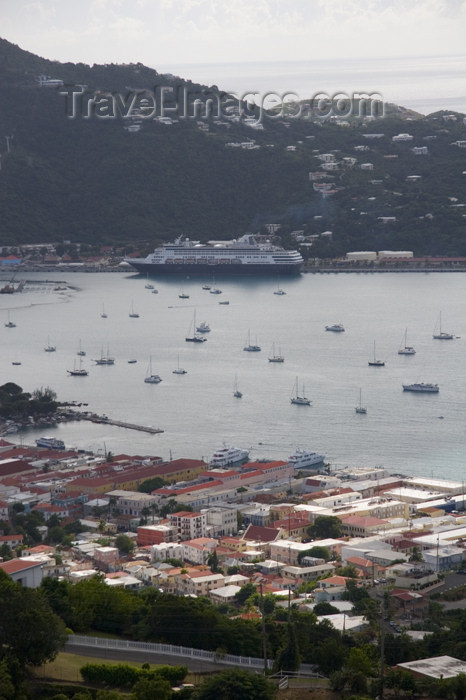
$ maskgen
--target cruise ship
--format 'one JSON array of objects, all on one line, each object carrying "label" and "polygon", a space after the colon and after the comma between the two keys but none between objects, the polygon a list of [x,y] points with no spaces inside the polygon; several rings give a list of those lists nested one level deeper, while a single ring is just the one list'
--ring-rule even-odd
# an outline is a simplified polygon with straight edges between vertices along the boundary
[{"label": "cruise ship", "polygon": [[246,234],[236,240],[213,244],[205,244],[182,237],[177,238],[174,243],[165,244],[144,258],[129,258],[124,261],[132,266],[137,270],[145,274],[150,273],[190,273],[215,274],[222,273],[246,275],[251,274],[271,274],[278,275],[299,273],[303,262],[301,254],[297,251],[289,251],[269,243],[257,243],[252,234]]},{"label": "cruise ship", "polygon": [[406,391],[422,393],[439,393],[439,388],[437,384],[427,383],[414,383],[407,385],[403,384],[403,390]]},{"label": "cruise ship", "polygon": [[290,456],[288,460],[289,464],[293,465],[296,470],[308,468],[315,465],[323,462],[325,458],[325,455],[310,451],[305,450],[298,447],[295,452]]},{"label": "cruise ship", "polygon": [[37,447],[43,447],[51,449],[65,449],[65,445],[63,441],[56,438],[50,437],[42,437],[35,440]]},{"label": "cruise ship", "polygon": [[238,465],[243,463],[249,458],[249,450],[232,447],[224,443],[222,448],[215,451],[209,462],[209,467],[221,467]]}]

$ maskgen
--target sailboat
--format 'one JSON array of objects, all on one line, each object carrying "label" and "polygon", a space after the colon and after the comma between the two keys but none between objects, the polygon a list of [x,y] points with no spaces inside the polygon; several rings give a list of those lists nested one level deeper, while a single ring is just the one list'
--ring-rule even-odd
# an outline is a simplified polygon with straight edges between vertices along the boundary
[{"label": "sailboat", "polygon": [[178,295],[180,299],[189,299],[189,295],[183,292],[185,291],[181,290],[180,291],[179,295]]},{"label": "sailboat", "polygon": [[23,363],[17,359],[17,355],[15,353],[15,358],[13,362],[12,360],[12,365],[17,366],[19,366]]},{"label": "sailboat", "polygon": [[400,355],[414,355],[416,351],[415,350],[412,346],[407,345],[407,329],[405,329],[404,340],[401,345],[398,351],[399,356]]},{"label": "sailboat", "polygon": [[101,318],[107,318],[108,316],[106,312],[105,311],[104,305],[102,305],[102,309]]},{"label": "sailboat", "polygon": [[286,295],[286,293],[281,287],[280,289],[279,280],[277,284],[277,289],[272,293],[275,295]]},{"label": "sailboat", "polygon": [[185,339],[186,342],[200,343],[204,342],[208,339],[203,336],[196,333],[196,311],[194,310],[193,320],[189,330],[188,333],[190,333],[192,328],[193,335],[188,335]]},{"label": "sailboat", "polygon": [[293,389],[293,393],[291,397],[291,403],[298,405],[306,405],[310,406],[311,400],[305,396],[304,383],[302,389],[302,395],[299,394],[298,382],[298,378],[296,376],[296,380]]},{"label": "sailboat", "polygon": [[130,318],[139,318],[139,314],[138,313],[134,311],[134,304],[132,301],[130,310],[129,315]]},{"label": "sailboat", "polygon": [[180,367],[179,360],[179,355],[178,353],[178,358],[177,367],[178,368],[174,369],[172,373],[180,375],[183,375],[187,373],[187,370],[183,368]]},{"label": "sailboat", "polygon": [[379,367],[385,366],[385,362],[381,360],[376,359],[375,340],[374,343],[374,355],[373,360],[368,361],[368,365],[370,366],[374,366]]},{"label": "sailboat", "polygon": [[238,388],[237,375],[235,375],[234,387],[233,396],[237,398],[242,398],[243,394],[242,393]]},{"label": "sailboat", "polygon": [[359,414],[365,414],[368,412],[367,411],[366,407],[363,407],[362,404],[362,392],[360,388],[359,401],[358,407],[357,405],[355,408],[355,412]]},{"label": "sailboat", "polygon": [[261,351],[261,347],[257,345],[257,338],[256,340],[256,344],[251,344],[250,337],[250,332],[248,329],[248,340],[247,344],[243,349],[244,351],[251,352],[256,352]]},{"label": "sailboat", "polygon": [[275,344],[273,343],[272,347],[271,354],[268,358],[268,361],[274,363],[282,363],[284,362],[284,358],[281,354],[279,348],[278,354],[276,354],[275,349]]},{"label": "sailboat", "polygon": [[101,355],[100,359],[97,359],[93,361],[98,365],[113,365],[115,361],[113,357],[110,356],[109,351],[109,347],[107,344],[107,353],[108,354],[104,355],[103,348],[103,346],[101,350]]},{"label": "sailboat", "polygon": [[47,346],[44,348],[45,352],[55,352],[57,347],[50,344],[50,340],[48,337]]},{"label": "sailboat", "polygon": [[5,323],[5,327],[10,328],[16,327],[16,324],[12,321],[10,319],[10,313],[8,310],[8,321]]},{"label": "sailboat", "polygon": [[77,353],[78,356],[85,356],[86,354],[86,352],[82,349],[81,340],[79,342],[79,347]]},{"label": "sailboat", "polygon": [[160,376],[152,373],[152,358],[150,357],[148,368],[147,375],[144,380],[145,383],[156,384],[160,383],[162,380]]},{"label": "sailboat", "polygon": [[147,289],[152,290],[154,289],[154,284],[153,286],[150,282],[149,284],[149,274],[147,274],[147,281],[145,285],[146,290]]},{"label": "sailboat", "polygon": [[221,294],[222,292],[222,290],[221,290],[215,286],[215,278],[213,278],[212,286],[211,287],[209,291],[209,293],[214,294]]},{"label": "sailboat", "polygon": [[82,360],[80,357],[79,364],[79,368],[76,367],[76,361],[74,362],[74,366],[73,370],[67,370],[68,374],[71,376],[88,376],[89,372],[85,369],[82,368]]},{"label": "sailboat", "polygon": [[442,320],[441,313],[440,311],[439,320],[439,328],[437,334],[434,329],[433,338],[433,339],[448,340],[454,339],[454,335],[450,333],[443,331],[442,330]]}]

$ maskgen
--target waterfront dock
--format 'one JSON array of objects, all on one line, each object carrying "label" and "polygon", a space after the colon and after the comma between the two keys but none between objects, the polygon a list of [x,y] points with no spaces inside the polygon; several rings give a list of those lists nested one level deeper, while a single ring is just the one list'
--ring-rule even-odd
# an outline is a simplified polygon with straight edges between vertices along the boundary
[{"label": "waterfront dock", "polygon": [[156,434],[165,432],[162,429],[149,426],[144,426],[130,423],[113,419],[111,419],[104,415],[100,416],[96,414],[83,414],[81,416],[84,420],[88,420],[95,423],[101,423],[124,428],[145,432],[152,434]]}]

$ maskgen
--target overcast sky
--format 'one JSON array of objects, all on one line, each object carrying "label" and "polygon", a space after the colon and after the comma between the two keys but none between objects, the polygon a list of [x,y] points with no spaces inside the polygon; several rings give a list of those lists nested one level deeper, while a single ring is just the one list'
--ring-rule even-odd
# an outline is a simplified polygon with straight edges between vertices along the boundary
[{"label": "overcast sky", "polygon": [[85,63],[140,62],[155,68],[172,64],[301,60],[336,58],[465,54],[466,0],[0,0],[0,36],[44,58]]}]

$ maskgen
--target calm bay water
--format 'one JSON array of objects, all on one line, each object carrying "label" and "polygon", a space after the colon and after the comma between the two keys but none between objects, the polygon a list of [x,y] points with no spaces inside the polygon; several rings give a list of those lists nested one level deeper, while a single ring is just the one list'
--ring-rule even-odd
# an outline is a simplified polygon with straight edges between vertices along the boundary
[{"label": "calm bay water", "polygon": [[[145,288],[145,278],[128,272],[107,274],[63,273],[23,273],[28,280],[66,280],[75,290],[53,291],[52,286],[27,285],[23,294],[0,295],[0,384],[12,380],[28,391],[41,386],[52,386],[60,400],[88,401],[89,409],[120,420],[159,427],[165,432],[154,436],[121,428],[80,422],[11,435],[11,441],[30,443],[41,434],[54,435],[79,448],[178,457],[207,458],[225,440],[237,446],[252,448],[251,457],[286,458],[298,446],[324,452],[335,467],[382,465],[394,472],[458,479],[464,479],[466,428],[466,373],[464,369],[466,346],[466,275],[459,273],[305,275],[279,281],[287,296],[274,295],[278,280],[219,279],[215,282],[224,292],[218,296],[201,289],[207,279],[165,277],[151,280],[160,292],[155,295]],[[185,343],[196,310],[197,323],[205,319],[213,329],[204,344]],[[402,384],[420,381],[439,383],[439,395],[418,395],[402,392]],[[85,378],[67,376],[66,370],[74,368],[80,341],[87,354],[82,365],[91,373]],[[290,399],[296,377],[313,403],[310,407],[291,405]],[[451,341],[432,340],[432,333],[442,311],[442,327],[460,337]],[[417,355],[400,357],[397,352],[406,330]],[[95,366],[92,360],[108,349],[115,358],[115,366]],[[144,384],[150,356],[153,370],[164,379],[159,385]],[[263,350],[255,354],[242,351],[249,332]],[[283,365],[267,362],[273,342],[285,357]],[[386,361],[385,368],[368,367],[376,340],[377,357]],[[326,333],[324,326],[342,322],[346,333]],[[360,388],[367,415],[355,414]],[[233,398],[235,373],[244,398]],[[179,357],[179,365],[189,370],[187,375],[172,375]],[[4,328],[8,310],[17,328]],[[140,318],[128,318],[132,302]],[[48,342],[58,348],[54,353],[43,352]],[[182,288],[191,298],[182,300],[177,296]],[[109,318],[100,318],[103,304]],[[229,306],[219,305],[220,300],[230,300]]]}]

